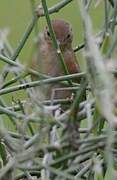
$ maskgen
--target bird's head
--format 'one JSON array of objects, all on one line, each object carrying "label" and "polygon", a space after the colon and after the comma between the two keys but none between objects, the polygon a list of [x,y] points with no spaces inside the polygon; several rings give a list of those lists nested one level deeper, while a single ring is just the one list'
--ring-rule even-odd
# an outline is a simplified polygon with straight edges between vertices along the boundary
[{"label": "bird's head", "polygon": [[[56,38],[57,42],[61,49],[62,49],[66,48],[71,47],[72,42],[73,38],[72,30],[71,25],[67,22],[63,20],[57,19],[55,19],[51,21],[52,25]],[[44,31],[44,37],[47,42],[47,43],[51,44],[52,42],[51,36],[49,30],[47,26]]]}]

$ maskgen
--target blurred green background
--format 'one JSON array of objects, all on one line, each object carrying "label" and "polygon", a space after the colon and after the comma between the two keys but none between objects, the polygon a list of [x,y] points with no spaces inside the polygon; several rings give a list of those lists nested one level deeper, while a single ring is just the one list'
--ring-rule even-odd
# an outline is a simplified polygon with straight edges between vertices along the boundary
[{"label": "blurred green background", "polygon": [[[32,2],[35,0],[0,0],[0,29],[4,29],[5,28],[9,29],[9,33],[8,38],[10,43],[14,49],[16,48],[22,36],[31,20],[32,16]],[[57,13],[51,15],[51,18],[61,18],[66,20],[70,22],[73,28],[74,36],[74,40],[73,44],[74,46],[79,44],[83,42],[83,31],[81,18],[77,0],[75,0],[72,2]],[[95,32],[98,32],[100,29],[104,20],[103,6],[103,2],[102,2],[95,9],[93,5],[90,9],[90,14],[93,19],[93,23]],[[21,61],[26,64],[27,64],[30,58],[32,50],[34,36],[35,36],[34,30],[32,33],[21,52],[20,57]],[[38,20],[38,28],[40,32],[42,30],[45,23],[45,19],[44,17]],[[50,7],[55,4],[60,2],[62,0],[50,0],[46,2],[48,2],[48,6]],[[35,4],[37,5],[41,2],[38,0],[35,1],[36,2]]]}]

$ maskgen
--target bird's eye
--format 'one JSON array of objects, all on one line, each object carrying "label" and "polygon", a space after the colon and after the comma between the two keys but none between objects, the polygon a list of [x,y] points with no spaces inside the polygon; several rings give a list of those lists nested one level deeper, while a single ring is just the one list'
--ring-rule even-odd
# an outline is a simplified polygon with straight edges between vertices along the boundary
[{"label": "bird's eye", "polygon": [[51,32],[47,31],[47,34],[50,38],[50,33]]},{"label": "bird's eye", "polygon": [[67,38],[68,40],[71,36],[69,33],[67,36]]}]

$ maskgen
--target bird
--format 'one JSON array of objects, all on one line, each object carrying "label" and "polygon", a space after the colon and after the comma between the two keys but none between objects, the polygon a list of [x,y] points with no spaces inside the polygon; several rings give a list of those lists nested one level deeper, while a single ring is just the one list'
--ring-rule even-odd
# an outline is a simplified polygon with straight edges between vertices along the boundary
[{"label": "bird", "polygon": [[[56,77],[61,76],[65,74],[64,71],[57,54],[57,50],[54,48],[50,32],[49,33],[49,28],[46,26],[43,31],[39,34],[37,38],[36,49],[33,57],[32,58],[31,64],[31,68],[39,72],[51,77]],[[61,52],[64,59],[65,64],[68,70],[69,74],[78,73],[80,72],[80,67],[75,55],[74,51],[72,47],[73,38],[73,34],[71,24],[65,20],[61,19],[54,19],[50,21],[58,44]],[[54,99],[63,99],[70,98],[72,93],[72,91],[68,89],[67,91],[67,86],[63,84],[57,82],[57,83],[45,85],[42,84],[42,87],[37,87],[37,92],[40,88],[40,95],[41,99],[42,97],[47,100],[51,99],[52,93],[53,91],[54,93]],[[32,75],[31,74],[31,78],[34,82],[34,80],[39,80],[39,77]]]}]

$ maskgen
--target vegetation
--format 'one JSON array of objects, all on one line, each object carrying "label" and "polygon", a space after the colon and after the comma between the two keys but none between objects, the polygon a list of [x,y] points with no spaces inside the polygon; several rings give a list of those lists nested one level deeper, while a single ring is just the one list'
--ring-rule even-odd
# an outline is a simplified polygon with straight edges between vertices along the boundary
[{"label": "vegetation", "polygon": [[[33,51],[29,46],[26,51],[24,46],[30,38],[32,31],[37,35],[39,27],[39,23],[43,17],[50,30],[55,49],[59,52],[60,60],[63,61],[62,55],[57,46],[56,39],[51,28],[51,14],[58,13],[55,16],[68,7],[72,7],[73,0],[63,0],[58,2],[50,7],[45,0],[41,0],[42,6],[37,8],[37,2],[30,0],[32,11],[32,15],[31,20],[15,50],[13,50],[10,42],[7,38],[7,31],[0,30],[0,59],[1,63],[0,80],[0,152],[0,179],[7,180],[16,180],[25,179],[29,180],[38,179],[46,180],[53,179],[57,180],[62,179],[72,180],[81,179],[108,180],[117,178],[117,148],[117,144],[116,140],[117,134],[116,130],[117,122],[117,109],[116,80],[117,72],[116,53],[117,35],[116,31],[117,19],[117,4],[116,0],[104,0],[104,3],[100,0],[93,1],[89,0],[75,1],[80,15],[80,24],[82,24],[82,28],[80,27],[81,34],[84,40],[74,48],[75,53],[83,52],[83,55],[79,55],[84,62],[85,66],[81,73],[71,74],[66,73],[64,76],[54,77],[48,77],[30,68],[29,63],[23,63],[18,59],[23,57],[24,61],[27,56],[19,56],[25,49],[25,55],[30,52],[29,57]],[[34,87],[56,82],[66,83],[71,82],[74,78],[81,79],[81,84],[74,83],[71,89],[77,94],[73,99],[43,100],[38,101],[33,90]],[[102,24],[95,33],[93,12],[97,10],[100,6],[103,12],[103,19],[100,20]],[[37,81],[31,82],[30,75],[35,74],[41,78]],[[60,106],[67,106],[67,110],[60,112]],[[78,28],[74,34],[77,35]],[[98,11],[99,16],[102,12]]]}]

